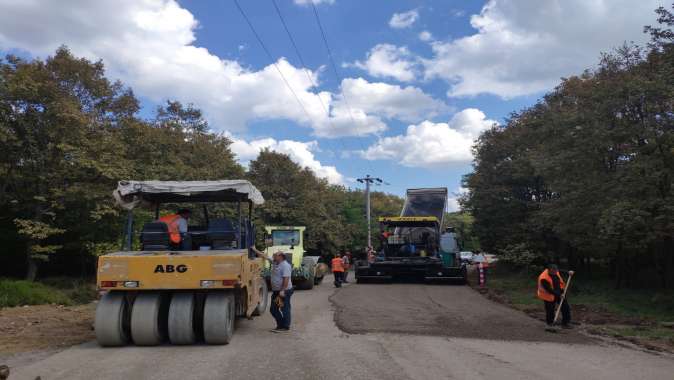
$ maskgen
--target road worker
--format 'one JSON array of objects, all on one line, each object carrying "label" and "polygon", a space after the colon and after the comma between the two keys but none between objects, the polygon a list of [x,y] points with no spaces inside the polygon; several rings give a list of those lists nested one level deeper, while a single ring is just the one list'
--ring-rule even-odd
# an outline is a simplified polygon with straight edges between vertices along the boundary
[{"label": "road worker", "polygon": [[348,250],[343,254],[342,259],[343,268],[344,270],[343,275],[343,279],[342,279],[344,283],[348,283],[348,280],[347,280],[350,267],[351,267],[351,254]]},{"label": "road worker", "polygon": [[[537,295],[544,303],[546,314],[546,322],[548,326],[553,326],[556,307],[560,304],[562,295],[566,286],[558,268],[555,264],[550,264],[547,269],[542,272],[538,278],[537,289]],[[561,303],[562,323],[562,328],[570,328],[571,315],[570,308],[566,299]],[[573,275],[574,271],[568,271],[569,275]]]},{"label": "road worker", "polygon": [[179,210],[174,214],[166,215],[158,219],[160,222],[164,222],[168,227],[170,242],[174,245],[179,246],[181,250],[192,250],[191,238],[188,232],[188,221],[191,215],[191,210],[184,208]]},{"label": "road worker", "polygon": [[335,287],[340,288],[343,282],[344,270],[341,254],[337,253],[331,262],[332,266],[332,270],[334,277],[334,283]]},{"label": "road worker", "polygon": [[376,254],[372,247],[368,245],[367,250],[367,262],[371,264],[375,262],[376,258]]}]

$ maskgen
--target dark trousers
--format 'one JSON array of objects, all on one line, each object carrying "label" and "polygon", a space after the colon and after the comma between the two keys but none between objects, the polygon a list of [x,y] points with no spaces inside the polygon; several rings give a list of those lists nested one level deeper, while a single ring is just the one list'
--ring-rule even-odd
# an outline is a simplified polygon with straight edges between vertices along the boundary
[{"label": "dark trousers", "polygon": [[343,281],[344,276],[344,272],[333,272],[334,278],[334,283],[335,287],[340,288]]},{"label": "dark trousers", "polygon": [[180,249],[183,251],[187,251],[192,250],[192,239],[190,233],[185,233],[187,234],[181,234],[181,238]]},{"label": "dark trousers", "polygon": [[[546,314],[546,323],[551,326],[553,323],[555,313],[558,302],[552,302],[544,301],[545,308]],[[565,299],[561,307],[562,320],[562,324],[565,325],[569,324],[571,317],[570,308],[567,301]]]},{"label": "dark trousers", "polygon": [[293,289],[285,290],[285,297],[282,297],[283,303],[280,309],[276,301],[279,296],[280,298],[279,291],[272,291],[271,301],[270,312],[276,321],[277,328],[288,329],[290,328],[291,320],[291,297],[293,293]]}]

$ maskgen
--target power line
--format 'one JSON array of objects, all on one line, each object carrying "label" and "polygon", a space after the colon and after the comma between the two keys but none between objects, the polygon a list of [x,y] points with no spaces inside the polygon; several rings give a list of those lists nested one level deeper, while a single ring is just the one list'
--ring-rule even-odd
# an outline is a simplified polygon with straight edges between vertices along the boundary
[{"label": "power line", "polygon": [[[276,2],[276,0],[271,0],[274,6],[277,14],[288,36],[302,66],[308,78],[314,87],[317,87],[317,85],[314,81],[313,77],[309,73],[306,65],[301,54],[297,45],[284,19]],[[323,102],[320,102],[324,105],[324,109],[328,115],[327,111]]]},{"label": "power line", "polygon": [[239,11],[249,26],[255,37],[278,72],[287,87],[309,120],[312,119],[308,112],[301,101],[296,93],[282,72],[268,49],[255,29],[253,25],[247,16],[237,0],[234,0],[234,2]]},{"label": "power line", "polygon": [[[331,50],[327,40],[326,34],[322,25],[317,9],[313,0],[311,0],[312,9],[316,19],[323,41],[328,53],[329,60],[333,69],[333,71],[338,81],[341,86],[342,79],[338,72]],[[354,125],[356,124],[352,112],[351,108],[345,93],[342,88],[342,96],[346,105],[348,109],[351,120]]]},{"label": "power line", "polygon": [[[318,89],[318,86],[313,77],[310,73],[297,45],[277,4],[275,0],[271,0],[273,5],[280,20],[290,40],[294,50],[307,77],[314,88]],[[317,94],[320,103],[326,115],[328,123],[329,123],[333,130],[337,129],[336,128],[330,115],[328,107],[323,100],[319,94]],[[345,146],[341,141],[342,140],[337,139],[337,140],[344,151],[347,150]]]},{"label": "power line", "polygon": [[[331,49],[328,42],[327,37],[318,13],[314,0],[310,0],[314,15],[319,29],[322,37],[323,42],[326,48],[328,54],[329,60],[336,78],[340,86],[343,81],[337,69],[332,53]],[[353,115],[352,109],[349,102],[343,87],[342,89],[342,97],[347,107],[348,112],[352,123],[355,127],[357,124]],[[367,151],[360,140],[356,139],[357,143],[364,153]],[[363,157],[371,171],[375,172],[371,163],[368,159]]]}]

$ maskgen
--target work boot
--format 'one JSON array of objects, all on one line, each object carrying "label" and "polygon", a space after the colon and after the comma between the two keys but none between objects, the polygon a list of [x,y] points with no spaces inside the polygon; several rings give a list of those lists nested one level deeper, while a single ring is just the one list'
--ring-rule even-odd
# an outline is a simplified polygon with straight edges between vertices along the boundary
[{"label": "work boot", "polygon": [[564,329],[570,329],[574,328],[568,323],[564,323],[566,324],[562,324],[561,327]]}]

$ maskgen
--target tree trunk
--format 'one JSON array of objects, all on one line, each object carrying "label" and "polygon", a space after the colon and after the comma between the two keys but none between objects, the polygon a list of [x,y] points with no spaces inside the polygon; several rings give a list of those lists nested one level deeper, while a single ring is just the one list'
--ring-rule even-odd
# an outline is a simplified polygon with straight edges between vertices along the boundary
[{"label": "tree trunk", "polygon": [[34,282],[36,280],[38,271],[38,261],[33,258],[29,256],[27,260],[27,266],[28,266],[25,279],[28,281]]}]

